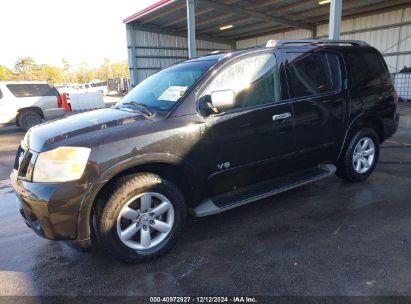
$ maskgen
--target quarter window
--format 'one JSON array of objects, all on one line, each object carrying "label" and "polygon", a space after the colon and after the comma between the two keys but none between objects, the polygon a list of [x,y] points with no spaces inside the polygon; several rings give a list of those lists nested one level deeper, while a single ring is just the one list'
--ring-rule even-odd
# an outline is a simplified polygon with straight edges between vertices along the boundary
[{"label": "quarter window", "polygon": [[389,84],[388,74],[384,65],[380,57],[377,53],[373,52],[357,52],[348,54],[348,58],[350,63],[353,76],[353,85],[355,88],[368,87],[379,86]]},{"label": "quarter window", "polygon": [[206,92],[206,96],[215,91],[225,90],[230,89],[234,91],[236,95],[236,108],[242,108],[255,106],[275,102],[281,100],[280,81],[276,58],[274,54],[266,54],[262,55],[246,58],[232,64],[222,71],[212,82]]},{"label": "quarter window", "polygon": [[295,98],[316,95],[333,92],[340,89],[341,80],[341,76],[339,60],[337,55],[332,53],[318,52],[313,53],[287,53],[287,60],[288,61],[287,68],[288,80],[291,98]]}]

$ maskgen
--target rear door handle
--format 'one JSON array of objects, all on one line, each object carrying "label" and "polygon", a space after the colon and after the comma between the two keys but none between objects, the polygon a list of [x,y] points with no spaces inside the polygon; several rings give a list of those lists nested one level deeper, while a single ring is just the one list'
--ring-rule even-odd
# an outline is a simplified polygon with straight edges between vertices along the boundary
[{"label": "rear door handle", "polygon": [[291,117],[291,113],[289,112],[285,112],[287,113],[277,114],[272,116],[272,120],[274,121],[281,120]]}]

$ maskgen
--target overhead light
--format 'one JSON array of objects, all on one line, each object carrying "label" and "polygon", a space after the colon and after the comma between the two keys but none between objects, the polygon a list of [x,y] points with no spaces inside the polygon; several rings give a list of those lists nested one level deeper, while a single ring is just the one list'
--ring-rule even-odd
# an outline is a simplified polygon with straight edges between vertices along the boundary
[{"label": "overhead light", "polygon": [[327,4],[331,2],[331,0],[319,0],[318,3],[320,5],[322,5]]},{"label": "overhead light", "polygon": [[221,31],[229,29],[234,27],[234,25],[232,24],[228,25],[226,25],[219,28]]}]

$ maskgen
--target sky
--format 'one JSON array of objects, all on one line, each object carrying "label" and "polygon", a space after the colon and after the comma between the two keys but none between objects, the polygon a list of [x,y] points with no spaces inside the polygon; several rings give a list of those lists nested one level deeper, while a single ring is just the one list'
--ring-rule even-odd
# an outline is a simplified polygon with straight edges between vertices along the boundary
[{"label": "sky", "polygon": [[79,63],[84,62],[88,63],[90,67],[98,67],[106,57],[112,62],[127,60],[126,33],[122,20],[140,10],[158,1],[159,0],[122,0],[118,1],[100,0],[71,0],[67,1],[57,0],[2,0],[0,12],[0,30],[1,36],[0,63],[12,69],[18,57],[31,57],[39,64],[47,64],[62,66],[61,59],[67,59],[74,69]]}]

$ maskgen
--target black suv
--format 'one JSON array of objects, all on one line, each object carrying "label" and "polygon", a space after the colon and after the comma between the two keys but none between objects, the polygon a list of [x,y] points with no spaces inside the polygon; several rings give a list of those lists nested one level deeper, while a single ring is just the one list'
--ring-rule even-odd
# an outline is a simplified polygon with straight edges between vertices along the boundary
[{"label": "black suv", "polygon": [[11,180],[21,204],[21,213],[27,224],[38,234],[49,239],[68,241],[89,249],[92,240],[97,240],[108,253],[126,262],[137,262],[161,255],[172,246],[183,229],[187,211],[197,217],[219,213],[334,174],[351,182],[362,182],[374,171],[379,155],[379,145],[397,130],[399,118],[396,109],[397,97],[384,60],[377,50],[360,41],[300,40],[296,41],[270,41],[264,46],[230,52],[221,52],[183,62],[162,70],[143,81],[113,107],[80,114],[31,128],[26,135],[18,151]]}]

